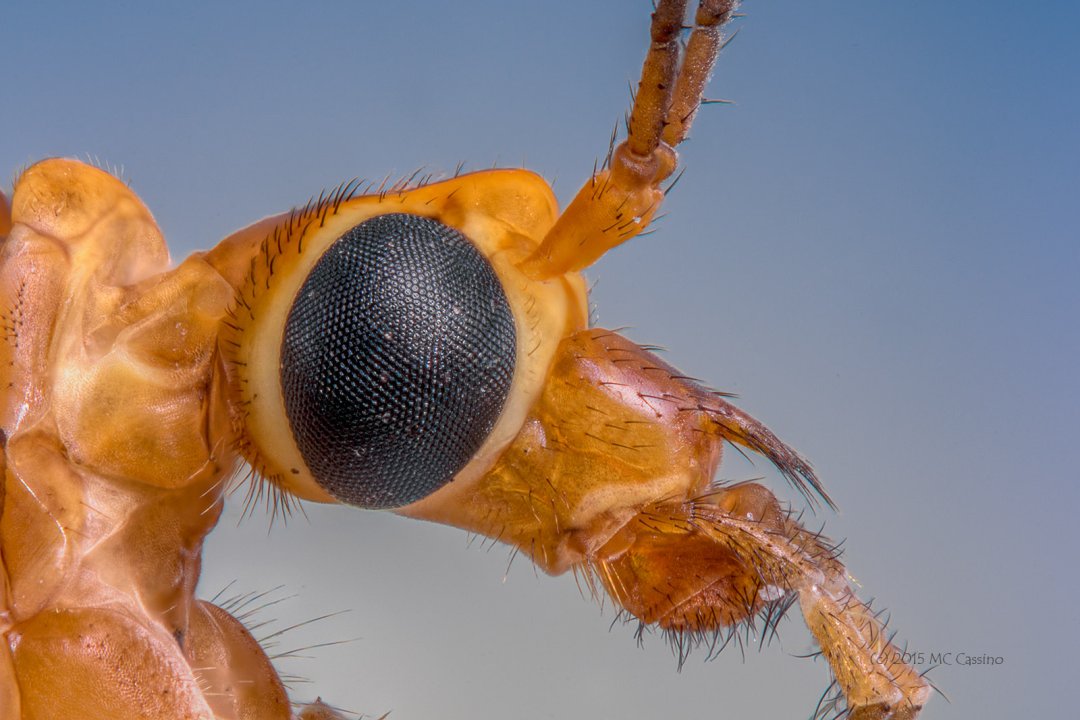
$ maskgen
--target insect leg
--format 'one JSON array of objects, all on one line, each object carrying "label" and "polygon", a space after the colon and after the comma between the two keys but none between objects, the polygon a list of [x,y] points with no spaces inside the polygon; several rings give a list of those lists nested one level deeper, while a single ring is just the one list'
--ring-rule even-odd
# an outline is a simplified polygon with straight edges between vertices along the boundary
[{"label": "insect leg", "polygon": [[914,718],[928,699],[929,683],[902,659],[902,653],[891,642],[880,617],[856,597],[848,582],[846,572],[831,548],[788,517],[781,532],[772,531],[758,523],[740,516],[739,509],[729,510],[722,507],[724,497],[720,495],[721,504],[706,503],[695,506],[689,522],[714,541],[725,545],[771,584],[797,592],[804,618],[829,663],[853,719],[888,718]]},{"label": "insect leg", "polygon": [[636,158],[650,158],[659,146],[665,122],[672,107],[672,100],[679,73],[679,36],[686,12],[686,0],[671,0],[657,4],[651,22],[651,45],[642,69],[641,77],[628,124],[627,150]]},{"label": "insect leg", "polygon": [[691,647],[704,644],[715,652],[758,622],[766,637],[796,598],[832,669],[846,705],[854,718],[913,718],[926,699],[929,685],[905,663],[883,631],[883,622],[856,598],[833,546],[794,520],[767,488],[751,482],[719,487],[712,481],[726,443],[736,444],[768,459],[810,502],[829,500],[809,465],[763,424],[617,333],[595,327],[572,335],[561,342],[546,384],[518,436],[484,477],[451,488],[444,501],[408,510],[409,515],[450,524],[512,544],[552,575],[575,570],[597,595],[606,594],[643,625],[664,629],[682,659]]},{"label": "insect leg", "polygon": [[587,267],[607,251],[639,234],[651,221],[664,198],[661,184],[677,167],[678,158],[673,146],[685,139],[691,125],[705,85],[720,48],[720,27],[731,18],[736,3],[732,0],[705,0],[698,9],[695,28],[680,63],[680,37],[687,0],[660,0],[652,17],[651,45],[642,69],[641,79],[628,123],[628,138],[613,150],[605,167],[591,177],[535,250],[520,266],[533,279],[546,279]]},{"label": "insect leg", "polygon": [[682,65],[674,91],[662,137],[663,141],[674,148],[686,138],[703,100],[704,90],[721,49],[733,38],[734,34],[725,39],[720,30],[735,14],[738,4],[737,0],[703,0],[696,11],[695,26],[687,42]]},{"label": "insect leg", "polygon": [[704,643],[714,648],[732,637],[720,631],[761,619],[765,626],[757,629],[768,636],[795,592],[806,622],[829,663],[852,719],[915,718],[929,695],[929,683],[902,660],[903,654],[891,643],[881,619],[856,597],[834,549],[816,534],[808,531],[782,510],[772,493],[758,484],[746,483],[716,490],[692,500],[648,505],[627,529],[634,537],[627,550],[615,558],[597,561],[591,571],[620,605],[647,624],[654,623],[669,632],[681,658],[691,646]]}]

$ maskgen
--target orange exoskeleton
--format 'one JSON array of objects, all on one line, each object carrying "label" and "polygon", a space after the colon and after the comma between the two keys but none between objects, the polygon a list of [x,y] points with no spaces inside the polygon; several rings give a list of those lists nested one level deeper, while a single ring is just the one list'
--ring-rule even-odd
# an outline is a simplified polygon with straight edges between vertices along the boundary
[{"label": "orange exoskeleton", "polygon": [[652,38],[625,138],[561,214],[548,184],[527,170],[496,170],[366,190],[350,183],[292,212],[264,219],[172,268],[165,244],[149,212],[125,185],[104,171],[71,160],[49,159],[22,172],[9,202],[0,194],[0,278],[3,480],[0,494],[0,718],[338,718],[321,702],[294,709],[266,654],[237,618],[195,595],[204,538],[215,525],[238,462],[246,461],[277,502],[345,503],[453,525],[514,546],[550,574],[574,571],[628,614],[690,645],[759,619],[767,624],[796,601],[833,672],[836,694],[818,709],[859,718],[915,718],[928,698],[929,684],[900,658],[875,614],[855,596],[832,545],[800,525],[768,490],[755,482],[724,486],[713,481],[725,441],[766,457],[812,503],[832,504],[809,465],[762,424],[616,332],[590,327],[582,269],[650,226],[698,107],[736,1],[702,0],[685,48],[680,41],[687,0],[660,0],[652,17]]}]

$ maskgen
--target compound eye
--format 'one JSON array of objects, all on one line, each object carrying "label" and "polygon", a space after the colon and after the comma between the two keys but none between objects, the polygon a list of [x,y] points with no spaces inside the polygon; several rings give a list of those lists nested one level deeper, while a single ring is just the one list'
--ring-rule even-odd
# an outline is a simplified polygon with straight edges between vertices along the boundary
[{"label": "compound eye", "polygon": [[313,478],[328,493],[342,502],[369,508],[397,508],[423,498],[447,483],[477,452],[498,420],[512,384],[516,351],[515,322],[503,288],[487,259],[457,230],[427,217],[390,213],[368,219],[345,233],[325,251],[301,286],[285,322],[280,357],[280,385],[287,419],[298,449]]}]

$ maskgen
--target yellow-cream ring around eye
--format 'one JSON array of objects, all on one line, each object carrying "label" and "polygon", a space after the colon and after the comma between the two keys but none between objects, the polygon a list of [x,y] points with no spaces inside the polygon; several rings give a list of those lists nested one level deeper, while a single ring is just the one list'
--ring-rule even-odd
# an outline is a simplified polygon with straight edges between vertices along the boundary
[{"label": "yellow-cream ring around eye", "polygon": [[577,274],[542,282],[533,281],[518,270],[517,265],[539,241],[522,235],[513,227],[464,201],[469,193],[440,191],[440,185],[461,185],[469,175],[446,183],[428,186],[403,195],[360,197],[335,207],[317,206],[292,214],[287,221],[275,227],[262,244],[238,295],[235,313],[223,334],[222,349],[227,364],[236,433],[240,440],[240,451],[256,472],[282,490],[304,499],[322,502],[339,502],[316,481],[298,449],[285,409],[281,385],[281,351],[284,328],[296,296],[316,263],[333,243],[358,224],[378,215],[403,212],[432,218],[459,230],[488,259],[505,292],[514,320],[516,335],[515,369],[506,402],[490,434],[473,457],[454,477],[452,484],[466,484],[484,474],[519,431],[529,409],[539,395],[560,339],[585,323],[585,293],[583,280]]}]

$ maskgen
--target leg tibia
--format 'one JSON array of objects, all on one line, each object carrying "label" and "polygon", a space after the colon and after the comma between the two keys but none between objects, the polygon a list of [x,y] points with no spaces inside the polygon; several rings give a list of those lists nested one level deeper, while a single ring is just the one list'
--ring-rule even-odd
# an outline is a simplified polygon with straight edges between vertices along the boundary
[{"label": "leg tibia", "polygon": [[737,3],[733,0],[703,0],[695,16],[695,28],[681,57],[680,37],[688,0],[659,0],[652,18],[650,45],[627,126],[627,139],[611,152],[608,165],[589,180],[560,217],[541,244],[522,264],[522,270],[535,279],[546,279],[586,268],[606,252],[640,233],[650,224],[664,196],[660,184],[672,175],[679,161],[673,148],[687,137],[720,46],[720,27],[730,19]]},{"label": "leg tibia", "polygon": [[810,586],[799,590],[799,601],[808,626],[818,642],[851,711],[850,717],[865,720],[914,718],[929,697],[930,687],[927,681],[911,667],[902,661],[902,652],[892,644],[879,617],[857,598],[849,587],[834,595],[820,587]]},{"label": "leg tibia", "polygon": [[664,153],[637,160],[633,172],[629,172],[630,164],[619,162],[619,158],[629,154],[623,145],[616,151],[613,167],[599,172],[582,188],[545,237],[541,245],[521,265],[522,271],[535,279],[548,279],[586,268],[609,250],[637,235],[647,227],[665,196],[658,185],[675,167],[674,153],[668,147]]}]

